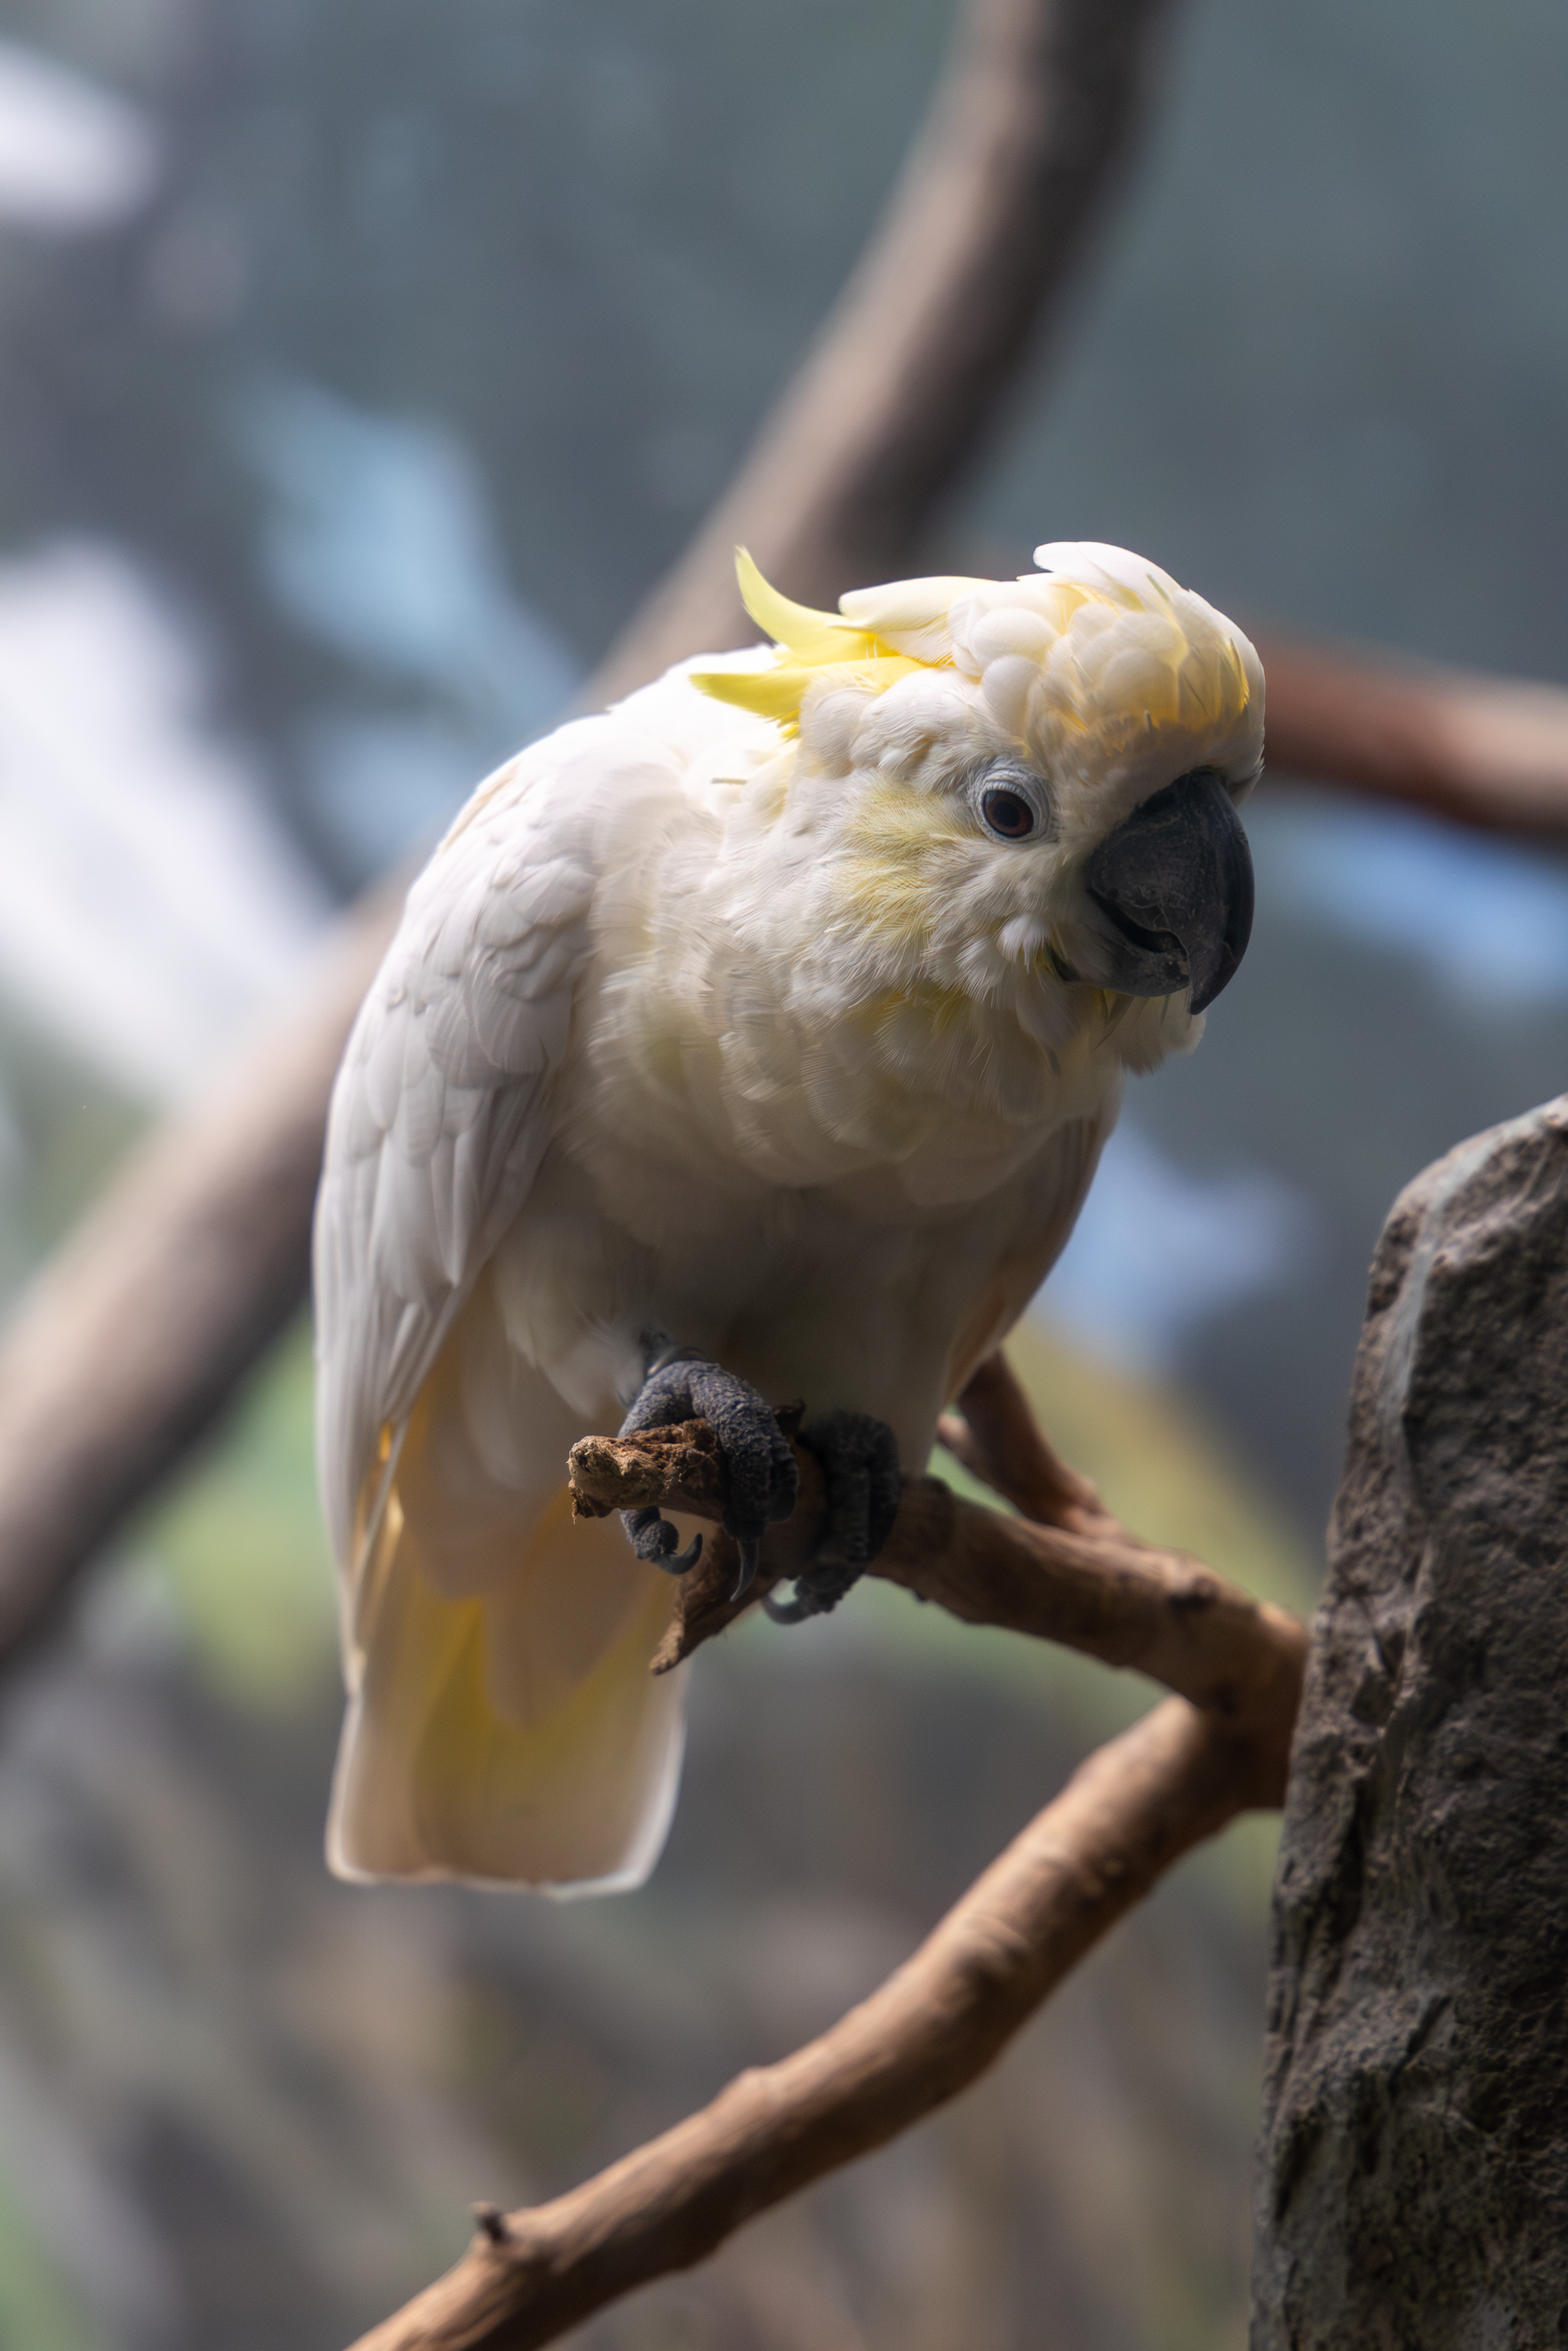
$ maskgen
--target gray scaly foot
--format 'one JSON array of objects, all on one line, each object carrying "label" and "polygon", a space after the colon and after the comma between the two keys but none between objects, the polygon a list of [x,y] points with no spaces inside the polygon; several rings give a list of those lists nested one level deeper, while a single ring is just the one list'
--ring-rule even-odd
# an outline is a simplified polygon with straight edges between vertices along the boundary
[{"label": "gray scaly foot", "polygon": [[[797,1499],[798,1474],[794,1458],[772,1411],[758,1391],[695,1350],[665,1344],[652,1357],[643,1385],[619,1432],[622,1439],[647,1429],[700,1417],[713,1426],[727,1478],[728,1498],[722,1523],[739,1547],[741,1571],[733,1598],[741,1598],[756,1576],[761,1537],[768,1523],[789,1518]],[[620,1513],[637,1556],[679,1576],[696,1563],[703,1544],[700,1533],[685,1552],[676,1551],[677,1531],[654,1505]]]},{"label": "gray scaly foot", "polygon": [[827,1488],[828,1526],[810,1570],[796,1579],[794,1598],[784,1602],[764,1593],[762,1605],[775,1622],[793,1625],[831,1611],[880,1552],[893,1526],[900,1500],[900,1475],[896,1441],[886,1425],[867,1415],[834,1409],[815,1416],[801,1426],[799,1440],[821,1460]]}]

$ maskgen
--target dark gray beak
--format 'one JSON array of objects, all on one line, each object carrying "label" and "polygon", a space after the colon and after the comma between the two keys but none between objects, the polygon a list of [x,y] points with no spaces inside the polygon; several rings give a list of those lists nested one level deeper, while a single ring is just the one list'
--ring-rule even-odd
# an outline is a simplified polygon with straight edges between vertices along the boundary
[{"label": "dark gray beak", "polygon": [[1110,969],[1097,983],[1129,995],[1152,998],[1191,987],[1191,1010],[1200,1013],[1221,993],[1239,965],[1249,937],[1254,908],[1253,870],[1247,838],[1222,779],[1213,768],[1198,768],[1181,777],[1141,805],[1092,852],[1085,869],[1086,891],[1102,918],[1098,927]]}]

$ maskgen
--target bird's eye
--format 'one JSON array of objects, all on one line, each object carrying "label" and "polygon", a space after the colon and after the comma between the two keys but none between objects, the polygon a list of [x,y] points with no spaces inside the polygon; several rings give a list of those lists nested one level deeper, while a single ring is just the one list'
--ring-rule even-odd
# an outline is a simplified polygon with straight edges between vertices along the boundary
[{"label": "bird's eye", "polygon": [[985,791],[981,799],[981,813],[991,832],[1005,840],[1017,841],[1027,838],[1035,830],[1036,815],[1030,803],[1018,793],[1001,787],[994,787]]}]

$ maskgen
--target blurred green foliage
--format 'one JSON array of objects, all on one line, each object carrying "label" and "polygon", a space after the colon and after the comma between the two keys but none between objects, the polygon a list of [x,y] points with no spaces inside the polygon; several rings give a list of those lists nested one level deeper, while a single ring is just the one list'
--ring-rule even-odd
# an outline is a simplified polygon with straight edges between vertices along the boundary
[{"label": "blurred green foliage", "polygon": [[256,1375],[218,1436],[135,1525],[128,1539],[130,1577],[172,1604],[198,1667],[223,1695],[261,1711],[285,1713],[319,1701],[323,1681],[332,1669],[335,1617],[331,1564],[316,1491],[312,1447],[313,1379],[308,1323],[302,1318]]},{"label": "blurred green foliage", "polygon": [[40,2242],[35,2211],[16,2198],[14,2182],[0,2170],[0,2351],[110,2351],[68,2275]]}]

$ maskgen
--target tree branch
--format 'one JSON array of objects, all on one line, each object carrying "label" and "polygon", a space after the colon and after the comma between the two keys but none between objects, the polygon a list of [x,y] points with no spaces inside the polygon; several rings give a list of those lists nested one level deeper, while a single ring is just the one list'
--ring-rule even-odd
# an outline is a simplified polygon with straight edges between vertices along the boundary
[{"label": "tree branch", "polygon": [[881,1989],[793,2057],[742,2074],[705,2109],[560,2199],[504,2218],[488,2211],[457,2267],[361,2339],[354,2351],[532,2351],[638,2286],[703,2260],[746,2220],[905,2130],[980,2076],[1053,1987],[1183,1854],[1257,1802],[1254,1740],[1173,1697],[1092,1757]]},{"label": "tree branch", "polygon": [[1307,644],[1265,634],[1258,639],[1268,681],[1268,755],[1270,769],[1333,784],[1365,796],[1416,807],[1472,828],[1560,839],[1568,836],[1568,692],[1558,686],[1382,662],[1366,650]]},{"label": "tree branch", "polygon": [[1115,1525],[1093,1486],[1060,1458],[1040,1430],[1029,1398],[1005,1354],[999,1351],[979,1365],[964,1390],[957,1410],[943,1414],[937,1432],[945,1449],[1027,1519],[1079,1532],[1095,1532]]},{"label": "tree branch", "polygon": [[314,962],[304,1000],[265,1032],[202,1102],[165,1123],[132,1155],[23,1297],[0,1344],[0,1659],[14,1656],[50,1622],[82,1564],[210,1425],[298,1305],[307,1268],[310,1216],[320,1164],[328,1095],[345,1036],[393,917],[389,895],[371,895],[350,916]]},{"label": "tree branch", "polygon": [[[553,2203],[504,2217],[486,2207],[471,2248],[448,2274],[361,2341],[355,2351],[531,2351],[639,2285],[702,2260],[747,2220],[898,2134],[973,2082],[1082,1955],[1185,1853],[1242,1810],[1279,1802],[1307,1643],[1304,1626],[1226,1585],[1192,1561],[1141,1544],[1101,1510],[1092,1536],[1029,1525],[958,1499],[932,1479],[910,1478],[888,1549],[872,1569],[976,1622],[1032,1632],[1145,1671],[1183,1691],[1097,1752],[949,1913],[910,1960],[831,2031],[781,2064],[741,2074],[707,2107]],[[723,1510],[723,1481],[710,1429],[694,1422],[626,1442],[589,1439],[572,1450],[572,1485],[591,1514],[648,1500],[711,1519]],[[994,1361],[971,1385],[983,1428],[974,1447],[1009,1485],[1038,1474],[1040,1441],[1005,1365]],[[797,1448],[804,1486],[794,1519],[764,1539],[763,1581],[795,1573],[821,1531],[825,1496],[813,1456]],[[1003,1425],[1019,1443],[1013,1458],[995,1444]],[[716,1572],[704,1561],[686,1584]]]},{"label": "tree branch", "polygon": [[829,2032],[780,2064],[740,2074],[710,2105],[553,2203],[500,2218],[490,2216],[454,2270],[361,2339],[355,2351],[532,2351],[634,2288],[701,2261],[742,2223],[838,2167],[885,2143],[976,2080],[1072,1965],[1181,1855],[1242,1810],[1236,1733],[1173,1698],[1095,1754],[977,1883],[904,1966]]},{"label": "tree branch", "polygon": [[[970,1624],[997,1626],[1065,1646],[1119,1668],[1138,1670],[1228,1723],[1252,1741],[1249,1803],[1281,1802],[1306,1635],[1296,1618],[1239,1590],[1186,1554],[1144,1543],[1098,1505],[1087,1527],[1040,1524],[968,1502],[935,1478],[906,1474],[898,1516],[884,1548],[869,1571]],[[568,1466],[579,1512],[594,1516],[646,1503],[716,1522],[726,1498],[712,1432],[700,1421],[623,1439],[585,1438],[573,1447]],[[681,1580],[675,1620],[653,1667],[664,1671],[731,1624],[779,1579],[795,1576],[810,1562],[827,1521],[824,1480],[815,1455],[796,1443],[800,1494],[791,1520],[765,1535],[758,1579],[743,1602],[733,1602],[737,1551],[722,1531],[709,1537],[698,1565]],[[1010,1426],[1024,1439],[1020,1461],[977,1440],[972,1450],[1000,1489],[1025,1484],[1035,1447],[1051,1458],[1010,1368],[999,1355],[982,1367],[961,1401],[1006,1399]]]}]

